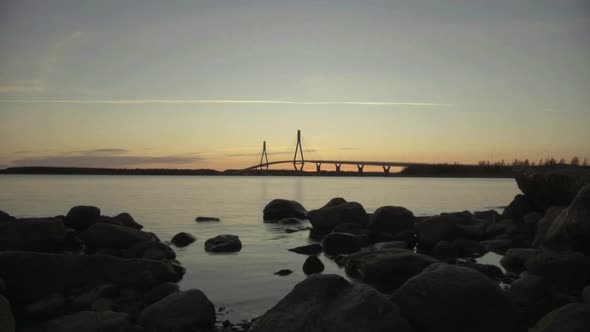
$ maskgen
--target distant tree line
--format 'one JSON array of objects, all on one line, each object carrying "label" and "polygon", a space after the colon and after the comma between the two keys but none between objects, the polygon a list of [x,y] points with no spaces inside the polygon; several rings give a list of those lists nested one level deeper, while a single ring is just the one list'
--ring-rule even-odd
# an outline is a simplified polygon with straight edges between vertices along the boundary
[{"label": "distant tree line", "polygon": [[478,162],[478,166],[511,166],[515,167],[518,166],[522,167],[543,166],[567,165],[582,166],[589,166],[588,158],[584,158],[582,162],[580,162],[580,158],[578,156],[574,156],[569,162],[564,158],[560,158],[558,161],[555,157],[542,158],[537,161],[533,160],[526,159],[522,160],[518,159],[514,159],[512,162],[508,162],[503,159],[499,161],[491,162],[482,160]]}]

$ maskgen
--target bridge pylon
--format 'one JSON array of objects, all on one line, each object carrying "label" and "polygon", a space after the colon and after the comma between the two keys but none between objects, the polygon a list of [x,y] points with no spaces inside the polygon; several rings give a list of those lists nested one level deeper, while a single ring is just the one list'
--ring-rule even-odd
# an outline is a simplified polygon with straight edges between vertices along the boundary
[{"label": "bridge pylon", "polygon": [[[301,130],[297,130],[297,143],[293,160],[293,165],[295,170],[302,171],[305,163],[304,158],[301,141]],[[299,153],[301,155],[301,159],[297,161],[297,157]],[[299,169],[298,167],[299,164]]]},{"label": "bridge pylon", "polygon": [[268,170],[269,167],[268,162],[269,164],[266,148],[266,141],[263,141],[263,148],[261,156],[260,165],[260,170],[262,171],[264,166],[264,170]]}]

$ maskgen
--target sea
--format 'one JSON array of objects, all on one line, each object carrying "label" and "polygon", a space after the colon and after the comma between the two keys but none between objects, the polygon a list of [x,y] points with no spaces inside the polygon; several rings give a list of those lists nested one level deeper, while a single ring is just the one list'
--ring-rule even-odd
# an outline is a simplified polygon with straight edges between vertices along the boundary
[{"label": "sea", "polygon": [[[361,203],[369,213],[381,206],[392,205],[407,207],[417,216],[427,216],[447,212],[495,209],[501,211],[519,192],[514,179],[460,178],[341,177],[207,176],[126,176],[78,175],[0,175],[0,209],[16,217],[42,217],[66,214],[71,207],[78,205],[93,205],[99,207],[103,215],[115,215],[121,212],[128,212],[149,231],[154,232],[162,241],[166,241],[179,232],[188,232],[197,237],[197,241],[185,248],[174,248],[178,259],[187,271],[180,285],[182,289],[196,288],[203,291],[221,311],[218,318],[236,321],[257,317],[273,306],[299,282],[306,278],[301,268],[307,256],[290,252],[286,249],[311,243],[308,230],[286,234],[284,226],[264,223],[262,218],[264,206],[274,198],[297,200],[308,210],[319,208],[336,196]],[[239,253],[227,254],[211,254],[204,251],[205,240],[220,234],[234,234],[240,237],[243,247]],[[324,273],[346,274],[332,261],[321,254],[320,258],[326,266]],[[197,216],[218,217],[220,222],[194,222]],[[499,257],[493,253],[483,257],[483,262],[497,264]],[[275,271],[288,268],[294,272],[287,276],[276,276]]]}]

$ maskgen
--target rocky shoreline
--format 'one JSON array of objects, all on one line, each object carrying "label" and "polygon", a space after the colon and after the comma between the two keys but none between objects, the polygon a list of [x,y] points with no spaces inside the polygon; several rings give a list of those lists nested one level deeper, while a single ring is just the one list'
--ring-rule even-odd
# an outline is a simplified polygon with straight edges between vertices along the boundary
[{"label": "rocky shoreline", "polygon": [[[288,331],[409,331],[419,332],[442,331],[590,331],[590,173],[586,170],[524,169],[515,176],[523,195],[517,195],[501,214],[494,210],[447,213],[429,217],[418,217],[402,206],[382,206],[369,215],[360,203],[335,197],[320,209],[308,211],[298,202],[280,199],[270,201],[263,211],[264,222],[284,224],[291,231],[306,231],[319,243],[288,249],[294,254],[309,256],[301,268],[308,277],[265,313],[252,321],[234,322],[218,320],[225,308],[218,308],[198,289],[180,290],[177,283],[186,273],[172,248],[194,245],[195,237],[182,231],[167,242],[148,232],[127,212],[111,217],[101,215],[99,207],[74,206],[65,216],[17,219],[0,210],[0,331]],[[216,253],[239,252],[243,246],[237,235],[222,234],[204,242],[204,250]],[[322,274],[325,265],[315,256],[322,253],[342,267],[352,282],[338,275]],[[478,263],[476,259],[489,252],[501,253],[503,270],[497,266]],[[287,276],[291,271],[285,269],[268,273]],[[309,230],[301,225],[307,218],[313,227]]]}]

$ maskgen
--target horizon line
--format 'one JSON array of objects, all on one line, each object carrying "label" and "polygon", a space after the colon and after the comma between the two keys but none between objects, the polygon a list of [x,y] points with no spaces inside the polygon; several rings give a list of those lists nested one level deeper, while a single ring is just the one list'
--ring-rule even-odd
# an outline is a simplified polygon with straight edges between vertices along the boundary
[{"label": "horizon line", "polygon": [[0,100],[0,103],[45,103],[68,104],[273,104],[296,105],[314,105],[318,106],[325,105],[353,105],[376,106],[421,106],[430,107],[453,106],[453,104],[428,102],[397,102],[387,101],[383,102],[373,101],[307,101],[285,100],[244,100],[222,99],[142,99],[84,100],[52,99],[38,100],[20,100],[11,99],[7,100]]}]

